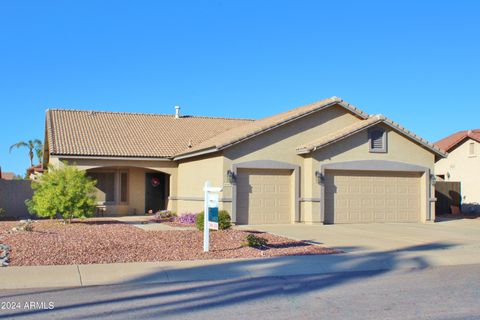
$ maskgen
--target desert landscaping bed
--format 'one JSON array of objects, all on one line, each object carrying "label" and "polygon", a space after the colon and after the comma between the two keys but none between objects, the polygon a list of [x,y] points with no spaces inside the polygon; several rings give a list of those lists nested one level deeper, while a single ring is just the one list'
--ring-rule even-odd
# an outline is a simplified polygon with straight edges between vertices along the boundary
[{"label": "desert landscaping bed", "polygon": [[[210,244],[211,252],[203,253],[203,233],[196,230],[145,231],[133,226],[116,221],[106,219],[100,220],[96,219],[68,224],[64,224],[57,220],[47,221],[37,221],[33,223],[33,231],[10,231],[17,224],[13,222],[0,222],[0,242],[11,247],[10,260],[10,266],[82,264],[132,262],[234,258],[252,258],[297,255],[332,254],[339,251],[264,233],[236,230],[228,230],[211,232]],[[243,246],[246,236],[253,233],[268,240],[268,248],[264,250]]]}]

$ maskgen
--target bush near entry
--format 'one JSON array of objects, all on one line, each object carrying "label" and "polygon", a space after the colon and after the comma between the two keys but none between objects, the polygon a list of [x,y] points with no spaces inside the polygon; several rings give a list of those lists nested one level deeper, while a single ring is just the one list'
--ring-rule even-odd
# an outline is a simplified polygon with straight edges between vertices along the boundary
[{"label": "bush near entry", "polygon": [[[229,214],[228,211],[224,210],[220,210],[218,213],[219,225],[219,230],[225,230],[230,228],[231,226],[231,219]],[[198,230],[204,230],[204,213],[203,211],[196,215],[196,225]]]},{"label": "bush near entry", "polygon": [[96,181],[87,176],[86,172],[75,167],[65,163],[60,167],[56,167],[50,166],[48,172],[43,174],[31,184],[34,194],[31,200],[26,200],[25,202],[30,213],[43,217],[55,218],[59,213],[63,219],[81,218],[93,216],[95,205],[95,196],[94,196]]}]

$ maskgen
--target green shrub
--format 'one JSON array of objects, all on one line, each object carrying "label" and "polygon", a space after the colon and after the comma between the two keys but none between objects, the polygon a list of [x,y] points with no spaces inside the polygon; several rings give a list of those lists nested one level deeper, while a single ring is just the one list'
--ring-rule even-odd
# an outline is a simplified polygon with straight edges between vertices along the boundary
[{"label": "green shrub", "polygon": [[256,236],[253,234],[249,234],[246,238],[246,242],[243,244],[250,247],[259,248],[263,248],[267,246],[268,242],[268,240],[264,238]]},{"label": "green shrub", "polygon": [[[225,230],[230,228],[231,226],[231,219],[229,214],[228,211],[224,210],[220,210],[218,213],[219,223],[219,230]],[[196,225],[198,230],[204,230],[204,213],[203,211],[196,215]]]},{"label": "green shrub", "polygon": [[65,163],[59,168],[51,166],[48,171],[39,177],[39,179],[32,182],[32,187],[34,194],[31,200],[26,200],[26,204],[30,213],[43,217],[55,218],[58,213],[65,219],[80,218],[92,216],[94,212],[95,204],[95,198],[94,194],[96,181],[87,176],[85,171],[77,169],[75,166],[70,166]]},{"label": "green shrub", "polygon": [[0,208],[0,219],[1,219],[5,218],[6,214],[6,210],[2,208]]}]

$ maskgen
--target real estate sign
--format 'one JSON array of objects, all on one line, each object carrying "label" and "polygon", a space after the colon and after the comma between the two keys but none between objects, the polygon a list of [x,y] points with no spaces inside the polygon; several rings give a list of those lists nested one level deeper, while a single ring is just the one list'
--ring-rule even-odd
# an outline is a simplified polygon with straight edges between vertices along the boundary
[{"label": "real estate sign", "polygon": [[220,187],[211,187],[210,182],[206,181],[204,187],[204,247],[204,251],[207,252],[209,251],[209,230],[212,229],[218,230],[218,211],[219,193],[223,189]]}]

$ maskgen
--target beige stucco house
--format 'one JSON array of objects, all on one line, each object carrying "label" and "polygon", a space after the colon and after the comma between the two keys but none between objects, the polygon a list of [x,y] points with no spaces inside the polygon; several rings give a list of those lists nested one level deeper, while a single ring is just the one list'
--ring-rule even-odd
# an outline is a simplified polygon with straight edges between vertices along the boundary
[{"label": "beige stucco house", "polygon": [[439,179],[447,181],[456,181],[461,182],[462,203],[464,208],[468,211],[472,210],[480,213],[480,192],[479,188],[480,184],[480,129],[474,130],[466,130],[455,133],[435,143],[439,147],[448,152],[448,157],[442,159],[435,164],[435,173]]},{"label": "beige stucco house", "polygon": [[142,214],[149,210],[169,209],[180,213],[201,211],[203,207],[203,185],[207,179],[215,186],[224,187],[220,197],[220,207],[230,212],[233,221],[239,224],[314,223],[426,222],[434,219],[434,187],[431,180],[435,162],[446,155],[444,151],[381,115],[371,116],[339,98],[334,97],[259,120],[215,118],[209,117],[65,110],[48,110],[46,114],[45,163],[60,165],[62,161],[74,163],[96,179],[99,198],[106,202],[109,215]]}]

